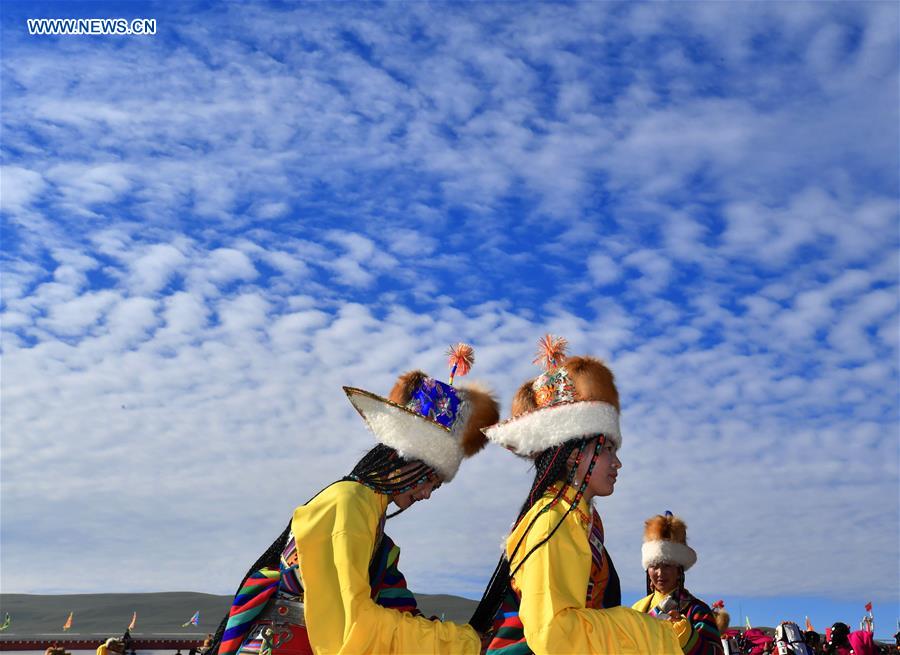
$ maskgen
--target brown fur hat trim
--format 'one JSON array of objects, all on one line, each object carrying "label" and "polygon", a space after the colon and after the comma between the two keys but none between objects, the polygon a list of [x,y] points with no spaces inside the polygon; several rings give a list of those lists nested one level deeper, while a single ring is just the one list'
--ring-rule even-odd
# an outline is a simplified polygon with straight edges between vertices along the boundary
[{"label": "brown fur hat trim", "polygon": [[588,356],[574,356],[567,359],[564,366],[575,387],[576,401],[602,401],[611,404],[620,412],[619,396],[613,374],[601,360]]},{"label": "brown fur hat trim", "polygon": [[512,418],[525,413],[533,411],[537,408],[537,404],[533,386],[535,379],[533,378],[522,384],[515,394],[512,403]]},{"label": "brown fur hat trim", "polygon": [[399,377],[389,394],[388,399],[393,402],[399,405],[405,406],[410,400],[414,391],[420,386],[422,382],[427,376],[425,373],[419,370],[414,370],[405,373]]},{"label": "brown fur hat trim", "polygon": [[673,515],[672,516],[656,515],[645,521],[644,537],[644,541],[671,541],[679,543],[686,544],[686,525],[683,520]]},{"label": "brown fur hat trim", "polygon": [[469,383],[459,389],[465,392],[470,408],[470,413],[463,432],[461,443],[465,457],[470,457],[480,451],[488,441],[480,429],[497,423],[499,419],[499,403],[488,389],[475,383]]}]

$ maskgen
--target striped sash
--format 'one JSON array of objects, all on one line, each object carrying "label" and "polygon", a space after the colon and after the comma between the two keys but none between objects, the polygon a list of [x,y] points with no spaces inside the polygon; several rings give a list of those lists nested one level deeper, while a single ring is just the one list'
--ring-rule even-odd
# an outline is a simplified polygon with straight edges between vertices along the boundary
[{"label": "striped sash", "polygon": [[239,649],[254,620],[258,617],[277,590],[281,577],[281,571],[265,568],[250,575],[233,600],[219,650],[219,655],[234,655]]}]

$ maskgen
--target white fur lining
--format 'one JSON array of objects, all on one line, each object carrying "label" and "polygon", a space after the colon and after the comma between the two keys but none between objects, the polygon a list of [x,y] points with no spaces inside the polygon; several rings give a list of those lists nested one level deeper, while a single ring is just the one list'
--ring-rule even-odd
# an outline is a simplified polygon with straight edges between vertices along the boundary
[{"label": "white fur lining", "polygon": [[600,401],[578,401],[543,408],[526,413],[484,429],[484,434],[493,442],[513,450],[518,454],[526,456],[537,453],[579,436],[600,433],[604,434],[614,442],[617,448],[621,447],[621,437],[618,412],[613,405]]},{"label": "white fur lining", "polygon": [[662,564],[674,564],[682,566],[686,572],[697,560],[697,555],[694,550],[685,544],[666,540],[644,542],[642,546],[642,565],[645,570],[652,566]]},{"label": "white fur lining", "polygon": [[[344,387],[345,394],[380,442],[397,450],[403,458],[420,460],[431,466],[441,474],[446,482],[455,476],[463,456],[463,450],[455,432],[400,405],[360,389]],[[463,402],[453,426],[464,425],[468,416],[469,403]]]}]

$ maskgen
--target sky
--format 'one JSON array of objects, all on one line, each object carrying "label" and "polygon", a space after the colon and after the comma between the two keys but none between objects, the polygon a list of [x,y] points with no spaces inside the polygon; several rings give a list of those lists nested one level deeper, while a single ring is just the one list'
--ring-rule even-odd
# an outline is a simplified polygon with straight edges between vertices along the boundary
[{"label": "sky", "polygon": [[[2,139],[0,146],[2,426],[0,583],[6,593],[72,593],[188,590],[228,594],[301,503],[347,472],[374,441],[340,389],[348,384],[386,395],[397,376],[414,367],[446,380],[445,349],[460,340],[476,348],[471,378],[494,388],[507,417],[513,390],[540,371],[531,363],[537,340],[547,332],[568,338],[571,354],[598,355],[614,370],[622,399],[623,466],[614,496],[596,500],[627,601],[643,595],[640,547],[644,519],[668,509],[684,518],[699,561],[687,574],[687,588],[709,602],[722,598],[737,623],[811,619],[820,630],[838,619],[855,625],[872,600],[879,636],[891,635],[900,612],[900,386],[898,376],[898,224],[900,7],[894,2],[468,3],[286,3],[3,2],[0,8]],[[528,463],[490,446],[429,500],[389,522],[387,531],[402,547],[401,566],[413,591],[480,597],[533,475]],[[26,18],[155,18],[155,35],[29,35]]]}]

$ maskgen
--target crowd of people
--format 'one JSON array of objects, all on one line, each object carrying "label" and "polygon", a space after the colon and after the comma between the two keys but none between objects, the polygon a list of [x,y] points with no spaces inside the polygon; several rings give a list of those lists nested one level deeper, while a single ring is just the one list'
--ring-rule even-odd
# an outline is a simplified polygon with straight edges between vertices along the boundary
[{"label": "crowd of people", "polygon": [[900,653],[900,631],[894,635],[895,644],[875,642],[872,624],[864,625],[858,630],[853,630],[846,623],[836,622],[822,634],[811,629],[801,630],[797,624],[789,621],[781,623],[775,629],[773,634],[757,628],[751,628],[741,631],[728,627],[727,611],[713,607],[719,622],[725,655],[883,655]]},{"label": "crowd of people", "polygon": [[[510,416],[500,422],[500,408],[491,390],[475,385],[454,385],[454,377],[465,375],[475,360],[471,347],[459,343],[449,351],[450,374],[448,383],[416,370],[400,376],[386,398],[352,386],[343,389],[378,443],[342,477],[296,508],[286,527],[252,564],[240,584],[232,605],[206,651],[211,655],[310,655],[314,653],[408,653],[518,655],[533,653],[723,655],[730,646],[721,613],[687,591],[685,575],[698,558],[687,542],[686,522],[668,511],[646,519],[641,558],[646,575],[647,595],[631,607],[621,606],[621,587],[601,518],[592,500],[612,495],[622,467],[619,394],[612,371],[595,356],[567,356],[565,339],[549,336],[541,340],[537,359],[540,374],[523,382],[514,395]],[[480,603],[466,624],[423,616],[399,568],[399,548],[385,532],[386,522],[452,481],[464,459],[477,453],[490,441],[534,463],[534,480],[520,507],[509,509],[515,521]]]}]

